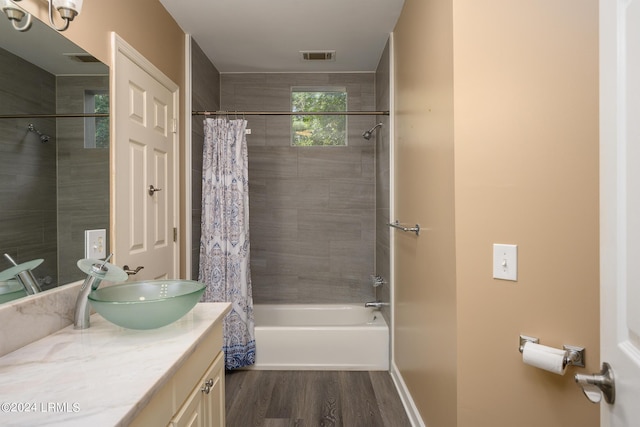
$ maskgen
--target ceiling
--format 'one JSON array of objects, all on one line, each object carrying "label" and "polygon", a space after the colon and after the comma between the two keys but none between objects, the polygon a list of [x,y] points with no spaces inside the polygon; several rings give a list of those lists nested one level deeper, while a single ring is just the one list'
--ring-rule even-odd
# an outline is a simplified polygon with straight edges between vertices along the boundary
[{"label": "ceiling", "polygon": [[[221,73],[246,72],[371,72],[375,70],[390,33],[394,28],[405,0],[171,0],[159,0],[186,33],[190,34],[207,56]],[[336,52],[334,61],[302,61],[301,51],[320,51],[331,50]]]}]

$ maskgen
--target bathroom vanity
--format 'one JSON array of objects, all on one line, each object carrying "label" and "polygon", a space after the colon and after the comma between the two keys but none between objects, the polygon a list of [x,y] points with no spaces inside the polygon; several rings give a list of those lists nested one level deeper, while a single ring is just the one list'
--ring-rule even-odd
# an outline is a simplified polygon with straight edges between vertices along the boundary
[{"label": "bathroom vanity", "polygon": [[228,303],[199,303],[193,310],[175,323],[158,329],[141,331],[125,329],[112,324],[95,314],[91,317],[91,328],[77,331],[70,326],[8,354],[0,358],[0,425],[7,426],[59,425],[64,426],[140,426],[189,425],[195,418],[203,421],[197,425],[224,426],[224,357],[222,351],[222,320],[231,307]]}]

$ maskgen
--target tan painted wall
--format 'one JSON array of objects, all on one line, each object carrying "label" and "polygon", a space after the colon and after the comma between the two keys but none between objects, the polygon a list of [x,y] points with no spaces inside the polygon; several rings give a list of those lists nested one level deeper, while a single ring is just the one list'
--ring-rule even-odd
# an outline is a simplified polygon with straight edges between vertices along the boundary
[{"label": "tan painted wall", "polygon": [[[520,416],[519,426],[598,426],[598,407],[585,400],[569,373],[564,378],[524,365],[517,350],[518,333],[538,336],[544,344],[560,348],[564,343],[587,347],[587,371],[599,371],[598,106],[598,0],[542,0],[530,2],[456,0],[454,10],[456,214],[458,298],[459,392],[459,420],[461,426],[513,425],[513,420]],[[519,245],[518,283],[495,280],[491,278],[492,243],[511,243]],[[536,417],[521,418],[525,412]]]},{"label": "tan painted wall", "polygon": [[394,34],[396,110],[395,135],[395,218],[406,224],[420,223],[422,229],[420,236],[395,230],[395,327],[395,361],[427,425],[437,427],[456,426],[456,302],[454,210],[453,67],[452,1],[407,0]]},{"label": "tan painted wall", "polygon": [[[181,124],[185,106],[184,90],[185,84],[185,34],[164,8],[158,0],[93,0],[84,2],[81,14],[72,21],[68,30],[61,33],[66,37],[109,66],[111,62],[111,31],[115,32],[130,45],[137,50],[180,87],[180,113],[179,120]],[[186,248],[185,237],[185,197],[184,166],[185,126],[180,125],[179,138],[181,190],[180,204],[181,222],[179,227],[180,253],[180,277],[184,277]],[[45,23],[49,23],[47,3],[41,0],[23,0],[20,5]]]},{"label": "tan painted wall", "polygon": [[[572,380],[575,369],[562,377],[524,365],[517,347],[520,332],[540,337],[543,344],[559,347],[566,343],[587,347],[587,368],[579,371],[599,371],[598,252],[598,0],[515,2],[508,0],[407,0],[395,32],[397,133],[397,217],[408,222],[418,221],[430,229],[416,239],[396,236],[397,341],[395,351],[397,364],[427,426],[492,427],[500,426],[593,427],[599,424],[598,406],[588,403]],[[519,277],[517,283],[492,279],[492,243],[511,243],[519,246]],[[451,397],[452,362],[457,356],[457,397]],[[455,246],[451,236],[454,226],[446,218],[455,215]],[[455,308],[450,300],[455,287]],[[455,214],[450,198],[455,194]],[[457,322],[450,317],[457,309]],[[451,359],[439,356],[450,352]]]},{"label": "tan painted wall", "polygon": [[[99,1],[85,1],[81,13],[62,34],[106,64],[110,65],[110,32],[114,31],[137,50],[182,88],[184,79],[184,33],[158,0],[119,0]],[[40,0],[23,0],[20,5],[48,24],[47,3]]]}]

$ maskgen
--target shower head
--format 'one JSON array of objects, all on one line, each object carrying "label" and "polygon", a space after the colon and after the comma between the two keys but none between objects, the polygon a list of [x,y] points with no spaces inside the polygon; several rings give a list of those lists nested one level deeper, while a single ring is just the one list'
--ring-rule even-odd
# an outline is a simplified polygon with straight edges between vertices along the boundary
[{"label": "shower head", "polygon": [[374,131],[378,128],[384,125],[383,124],[381,121],[380,123],[378,123],[373,127],[362,134],[363,138],[367,140],[370,140],[372,136]]},{"label": "shower head", "polygon": [[46,143],[50,141],[50,136],[42,133],[38,130],[35,127],[32,123],[30,123],[27,128],[30,132],[34,132],[35,133],[39,136],[41,143]]}]

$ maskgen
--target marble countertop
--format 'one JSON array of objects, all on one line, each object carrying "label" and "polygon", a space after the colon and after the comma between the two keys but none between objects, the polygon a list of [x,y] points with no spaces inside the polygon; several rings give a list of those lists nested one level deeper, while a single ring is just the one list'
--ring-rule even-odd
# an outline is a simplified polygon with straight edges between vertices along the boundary
[{"label": "marble countertop", "polygon": [[173,324],[154,330],[141,331],[124,329],[108,322],[95,313],[91,318],[91,328],[83,330],[75,330],[70,326],[8,354],[0,358],[0,426],[90,426],[94,427],[127,425],[148,402],[157,389],[167,381],[195,349],[206,332],[227,313],[230,307],[229,303],[199,303],[191,312]]}]

